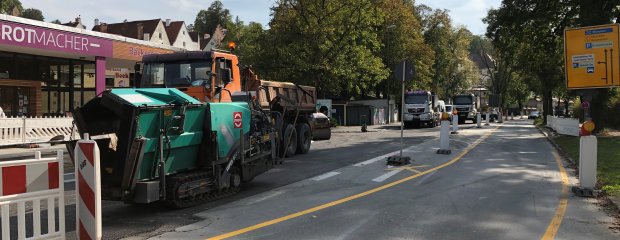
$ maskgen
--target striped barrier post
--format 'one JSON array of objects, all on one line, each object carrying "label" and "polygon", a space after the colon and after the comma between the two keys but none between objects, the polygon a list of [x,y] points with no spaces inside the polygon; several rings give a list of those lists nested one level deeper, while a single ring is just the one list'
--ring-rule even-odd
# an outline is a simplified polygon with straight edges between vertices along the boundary
[{"label": "striped barrier post", "polygon": [[[34,159],[8,161],[0,161],[0,213],[2,232],[0,239],[11,239],[10,214],[12,204],[17,206],[17,234],[13,236],[19,239],[65,239],[64,196],[63,173],[63,151],[58,151],[56,157],[46,158],[41,158],[41,152],[36,152]],[[47,210],[47,232],[43,232],[41,218],[44,214],[45,207]],[[26,211],[27,207],[32,209],[32,222],[27,222]],[[58,205],[58,230],[56,227],[56,212],[54,208]],[[26,234],[26,229],[32,229],[32,233],[28,236]]]},{"label": "striped barrier post", "polygon": [[101,197],[100,168],[99,149],[96,142],[89,139],[88,134],[84,134],[84,140],[79,140],[76,145],[74,153],[75,153],[74,159],[76,160],[75,175],[77,179],[76,184],[76,227],[78,240],[98,240],[102,238]]}]

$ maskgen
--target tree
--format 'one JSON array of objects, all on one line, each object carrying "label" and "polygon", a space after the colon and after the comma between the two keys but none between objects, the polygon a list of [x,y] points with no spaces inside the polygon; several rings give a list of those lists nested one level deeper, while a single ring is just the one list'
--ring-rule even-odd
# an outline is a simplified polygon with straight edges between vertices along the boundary
[{"label": "tree", "polygon": [[26,8],[28,9],[24,9],[21,15],[21,17],[34,20],[43,21],[44,21],[44,17],[42,13],[39,9],[31,8]]},{"label": "tree", "polygon": [[[497,50],[505,56],[515,56],[519,75],[524,76],[527,85],[533,88],[536,93],[543,94],[543,108],[546,123],[546,115],[552,114],[552,97],[554,92],[565,91],[564,80],[563,37],[564,29],[571,27],[595,25],[609,23],[620,15],[618,8],[620,0],[609,1],[601,0],[588,1],[582,0],[523,1],[513,0],[504,0],[499,9],[491,9],[484,21],[488,24],[487,35],[492,41]],[[603,107],[607,97],[607,90],[597,90],[582,93],[589,95],[598,96],[593,98],[593,106],[601,106],[601,109],[592,108],[593,118],[600,130],[604,126],[603,113]],[[594,101],[603,101],[597,104]]]},{"label": "tree", "polygon": [[227,28],[228,24],[232,22],[232,17],[229,10],[224,8],[223,4],[219,0],[215,0],[210,6],[207,10],[200,10],[197,15],[197,16],[193,25],[194,30],[201,34],[213,34],[217,26],[219,25],[223,28]]},{"label": "tree", "polygon": [[15,8],[20,12],[24,11],[21,3],[19,0],[1,0],[0,3],[0,12],[4,14],[11,14],[13,13],[11,11]]},{"label": "tree", "polygon": [[[407,84],[406,88],[412,88],[429,89],[432,81],[432,76],[430,69],[434,59],[434,53],[431,47],[425,43],[422,34],[422,24],[417,12],[417,8],[412,1],[392,0],[384,0],[376,2],[376,16],[384,20],[378,27],[378,36],[382,45],[379,54],[384,64],[391,72],[395,65],[404,60],[408,60],[415,64],[416,74],[413,80]],[[391,94],[400,95],[400,87],[396,82],[392,72],[388,78],[382,80],[377,86],[375,93],[379,98],[379,93],[383,93],[384,97],[387,97],[387,90]]]},{"label": "tree", "polygon": [[477,68],[469,58],[469,47],[473,35],[464,27],[453,27],[452,21],[448,11],[439,9],[433,10],[425,6],[421,6],[419,11],[423,25],[423,34],[425,41],[432,49],[434,53],[434,61],[431,68],[432,78],[431,90],[439,94],[440,96],[448,98],[470,88],[473,82],[477,82],[479,78],[479,73]]},{"label": "tree", "polygon": [[264,57],[271,61],[259,70],[270,78],[317,86],[319,93],[330,93],[338,95],[339,93],[362,94],[369,93],[379,81],[387,77],[388,71],[377,54],[380,49],[376,28],[381,20],[374,15],[373,0],[342,0],[324,1],[302,0],[280,0],[272,10],[272,17],[267,44],[271,49]]}]

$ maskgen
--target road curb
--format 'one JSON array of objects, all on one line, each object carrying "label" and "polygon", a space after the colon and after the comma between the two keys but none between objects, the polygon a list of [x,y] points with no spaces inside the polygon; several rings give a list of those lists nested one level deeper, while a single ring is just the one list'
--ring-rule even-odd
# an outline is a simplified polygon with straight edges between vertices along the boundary
[{"label": "road curb", "polygon": [[[564,150],[556,143],[555,143],[551,137],[551,133],[546,129],[543,128],[545,127],[536,126],[537,128],[546,138],[554,147],[564,159],[566,159],[571,165],[567,167],[569,167],[575,170],[575,175],[576,173],[578,177],[578,168],[575,160],[568,156]],[[616,209],[620,209],[620,197],[612,196],[606,194],[599,197],[615,206]],[[615,213],[614,216],[616,217],[620,217],[616,215],[619,213]]]}]

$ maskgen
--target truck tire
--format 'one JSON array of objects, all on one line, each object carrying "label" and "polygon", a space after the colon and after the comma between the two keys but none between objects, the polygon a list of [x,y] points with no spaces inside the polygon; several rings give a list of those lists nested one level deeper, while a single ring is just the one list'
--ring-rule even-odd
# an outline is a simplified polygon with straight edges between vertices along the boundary
[{"label": "truck tire", "polygon": [[297,153],[304,154],[306,154],[310,149],[312,138],[312,133],[308,124],[304,123],[300,124],[298,124],[296,129],[298,136]]},{"label": "truck tire", "polygon": [[[285,157],[290,157],[294,156],[297,150],[297,144],[298,142],[297,137],[297,133],[294,126],[291,124],[286,124],[286,126],[284,130],[284,133],[281,144],[283,152]],[[288,142],[288,146],[286,145]],[[289,140],[290,137],[290,142]]]}]

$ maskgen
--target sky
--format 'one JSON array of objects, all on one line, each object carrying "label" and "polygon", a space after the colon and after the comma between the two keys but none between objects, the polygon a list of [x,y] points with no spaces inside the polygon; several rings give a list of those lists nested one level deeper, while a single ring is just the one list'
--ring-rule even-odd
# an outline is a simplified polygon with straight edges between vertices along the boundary
[{"label": "sky", "polygon": [[[113,23],[117,22],[160,18],[184,21],[188,24],[192,23],[200,9],[207,9],[214,0],[88,0],[21,0],[23,8],[36,8],[42,10],[45,20],[49,22],[58,19],[63,23],[74,20],[78,15],[82,17],[82,22],[90,29],[94,24],[96,18],[105,23]],[[456,25],[464,25],[475,34],[484,34],[486,27],[481,20],[490,8],[498,8],[502,0],[416,0],[416,4],[424,4],[434,8],[448,9],[453,20]],[[233,16],[237,16],[246,23],[257,22],[266,27],[270,19],[270,8],[275,4],[276,0],[221,0],[225,8],[229,9]]]}]

